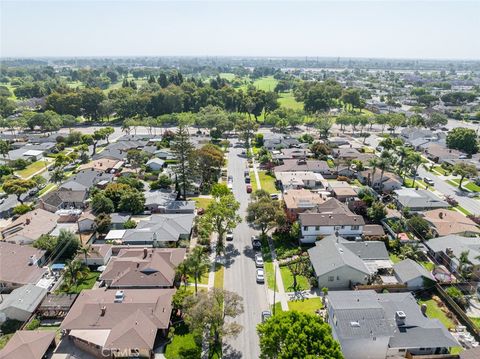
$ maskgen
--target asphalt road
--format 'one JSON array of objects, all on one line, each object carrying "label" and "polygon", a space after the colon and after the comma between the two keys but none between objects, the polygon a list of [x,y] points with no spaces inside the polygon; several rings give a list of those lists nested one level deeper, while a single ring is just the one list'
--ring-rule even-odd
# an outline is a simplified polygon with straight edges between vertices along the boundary
[{"label": "asphalt road", "polygon": [[259,358],[259,342],[256,330],[256,325],[261,322],[261,312],[269,309],[266,284],[256,284],[256,270],[254,260],[255,251],[251,248],[251,236],[257,232],[248,226],[244,219],[250,195],[246,193],[246,185],[244,181],[244,170],[246,166],[246,159],[240,156],[242,149],[231,147],[228,157],[228,175],[233,175],[233,192],[236,198],[240,203],[240,214],[243,220],[234,231],[234,242],[227,242],[225,276],[224,289],[238,293],[243,298],[244,312],[234,320],[244,328],[236,339],[227,339],[224,344],[224,358],[239,358],[250,359]]},{"label": "asphalt road", "polygon": [[421,165],[417,172],[421,178],[428,177],[432,179],[435,184],[434,186],[436,190],[437,190],[446,196],[450,196],[457,200],[460,206],[472,213],[476,215],[480,215],[480,202],[479,200],[467,197],[468,192],[460,191],[459,189],[449,185],[443,180],[439,178],[434,174],[425,170]]}]

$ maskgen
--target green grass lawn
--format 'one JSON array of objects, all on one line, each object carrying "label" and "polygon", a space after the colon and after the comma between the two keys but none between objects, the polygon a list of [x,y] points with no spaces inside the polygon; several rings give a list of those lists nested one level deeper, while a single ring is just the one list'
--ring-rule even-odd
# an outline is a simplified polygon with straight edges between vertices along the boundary
[{"label": "green grass lawn", "polygon": [[214,279],[214,287],[217,288],[223,288],[224,286],[224,267],[222,264],[218,263],[216,263],[216,267]]},{"label": "green grass lawn", "polygon": [[232,73],[219,73],[220,78],[227,79],[225,80],[232,81],[236,76],[236,75]]},{"label": "green grass lawn", "polygon": [[268,174],[264,171],[259,171],[259,177],[262,189],[270,193],[275,193],[279,192],[276,187],[275,185],[275,181],[276,181],[275,177],[269,174]]},{"label": "green grass lawn", "polygon": [[454,208],[458,210],[466,216],[471,215],[471,212],[470,212],[464,208],[458,205],[455,207]]},{"label": "green grass lawn", "polygon": [[277,314],[283,312],[282,305],[281,307],[281,302],[276,302],[275,304],[271,306],[272,315],[275,308],[275,314]]},{"label": "green grass lawn", "polygon": [[328,159],[327,162],[327,163],[330,168],[334,168],[335,166],[335,164],[333,160],[332,159]]},{"label": "green grass lawn", "polygon": [[426,184],[423,180],[417,179],[416,178],[415,183],[413,183],[413,179],[406,177],[404,181],[404,185],[409,188],[412,188],[413,186],[417,187],[417,186],[422,189],[424,189],[428,186]]},{"label": "green grass lawn", "polygon": [[99,272],[90,272],[86,279],[83,280],[76,285],[69,288],[61,288],[57,291],[60,293],[73,293],[77,294],[81,292],[82,290],[87,289],[91,289],[94,285],[101,273]]},{"label": "green grass lawn", "polygon": [[[294,291],[293,286],[293,276],[291,272],[287,266],[281,266],[280,269],[282,279],[284,286],[286,292],[289,292]],[[298,291],[310,289],[310,285],[307,278],[303,276],[297,276],[297,289]]]},{"label": "green grass lawn", "polygon": [[193,197],[195,198],[190,198],[190,200],[194,200],[197,208],[202,208],[206,209],[210,203],[211,202],[213,201],[213,198],[197,197]]},{"label": "green grass lawn", "polygon": [[289,108],[295,110],[302,110],[303,108],[303,102],[298,102],[294,97],[292,92],[288,92],[286,93],[281,93],[280,92],[278,101],[281,107]]},{"label": "green grass lawn", "polygon": [[23,178],[27,178],[31,176],[40,171],[42,171],[42,172],[46,170],[46,166],[48,162],[44,160],[40,160],[32,163],[24,169],[19,171],[16,171],[16,174]]},{"label": "green grass lawn", "polygon": [[48,183],[44,188],[39,191],[38,196],[40,197],[49,192],[53,190],[57,187],[57,185],[53,183]]},{"label": "green grass lawn", "polygon": [[273,91],[278,82],[273,76],[269,76],[261,78],[260,78],[254,81],[253,85],[258,89],[260,90],[269,91]]},{"label": "green grass lawn", "polygon": [[435,264],[431,262],[426,261],[422,261],[420,262],[419,262],[424,268],[431,272],[432,271],[435,269]]},{"label": "green grass lawn", "polygon": [[439,166],[434,166],[433,168],[436,172],[440,173],[440,174],[445,176],[450,174],[450,172],[445,170],[443,167]]},{"label": "green grass lawn", "polygon": [[[199,281],[198,284],[208,284],[208,279],[209,275],[208,272],[201,276]],[[194,285],[194,278],[192,277],[188,277],[188,283]]]},{"label": "green grass lawn", "polygon": [[447,180],[446,182],[452,186],[458,188],[458,184],[459,185],[457,180],[455,179],[451,180]]},{"label": "green grass lawn", "polygon": [[419,305],[424,304],[428,305],[427,306],[427,311],[426,313],[429,318],[435,318],[439,320],[442,324],[444,324],[447,329],[454,328],[455,326],[454,322],[446,316],[446,315],[433,299],[428,299],[430,300],[419,300]]},{"label": "green grass lawn", "polygon": [[250,170],[250,175],[251,183],[250,183],[252,187],[252,192],[255,192],[258,188],[255,173],[253,170]]},{"label": "green grass lawn", "polygon": [[394,264],[400,262],[401,260],[396,254],[390,253],[389,256],[390,259]]},{"label": "green grass lawn", "polygon": [[480,329],[480,318],[469,317],[469,318],[476,326],[476,327]]},{"label": "green grass lawn", "polygon": [[316,297],[314,298],[310,298],[302,300],[290,301],[288,303],[289,310],[293,311],[297,311],[309,314],[315,314],[315,311],[322,308],[323,306],[320,298]]},{"label": "green grass lawn", "polygon": [[473,192],[480,192],[480,186],[477,185],[473,182],[469,182],[465,185],[462,186],[469,190]]},{"label": "green grass lawn", "polygon": [[166,346],[165,353],[165,357],[168,359],[179,359],[188,357],[189,358],[201,358],[201,348],[196,343],[193,334],[189,332],[188,326],[184,323],[180,323],[173,326],[174,330],[174,335],[171,342]]}]

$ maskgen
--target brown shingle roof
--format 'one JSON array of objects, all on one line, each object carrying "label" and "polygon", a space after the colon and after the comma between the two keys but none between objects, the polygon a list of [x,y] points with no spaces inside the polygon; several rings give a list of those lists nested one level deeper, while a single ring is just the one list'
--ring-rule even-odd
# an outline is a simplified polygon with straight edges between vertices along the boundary
[{"label": "brown shingle roof", "polygon": [[474,222],[460,213],[455,211],[451,211],[446,209],[435,209],[423,213],[424,218],[434,226],[439,236],[444,236],[452,234],[469,233],[480,233],[480,230]]},{"label": "brown shingle roof", "polygon": [[42,209],[36,209],[23,215],[22,215],[1,231],[2,235],[6,240],[10,236],[19,235],[32,240],[38,239],[41,235],[50,233],[56,226],[59,215],[47,211]]},{"label": "brown shingle roof", "polygon": [[38,259],[43,258],[45,251],[28,246],[19,245],[0,241],[0,281],[11,283],[26,284],[32,283],[33,284],[37,283],[46,271],[46,269],[41,268],[34,264],[30,264],[29,260],[33,255]]},{"label": "brown shingle roof", "polygon": [[157,331],[161,329],[169,329],[172,308],[171,303],[175,289],[128,289],[123,291],[124,299],[120,302],[115,302],[116,290],[106,290],[100,287],[99,289],[87,290],[82,291],[74,305],[61,325],[61,329],[70,330],[110,330],[105,343],[105,347],[152,349]]},{"label": "brown shingle roof", "polygon": [[21,330],[16,332],[14,336],[10,339],[4,348],[0,352],[0,359],[42,359],[55,338],[55,331],[33,331]]},{"label": "brown shingle roof", "polygon": [[141,248],[139,249],[123,249],[119,252],[118,256],[110,260],[105,270],[102,274],[101,279],[109,282],[109,286],[116,287],[168,287],[173,286],[175,277],[175,267],[184,259],[186,251],[184,248]]},{"label": "brown shingle roof", "polygon": [[294,209],[301,208],[303,204],[313,205],[317,205],[323,203],[324,201],[318,193],[314,193],[308,190],[304,189],[293,189],[285,192],[283,196],[286,206],[286,208],[290,209]]}]

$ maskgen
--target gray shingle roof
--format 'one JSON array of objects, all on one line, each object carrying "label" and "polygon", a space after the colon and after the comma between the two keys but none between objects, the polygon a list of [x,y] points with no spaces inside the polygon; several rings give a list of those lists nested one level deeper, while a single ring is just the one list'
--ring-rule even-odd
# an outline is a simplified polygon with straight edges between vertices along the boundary
[{"label": "gray shingle roof", "polygon": [[424,190],[420,189],[417,190],[409,188],[405,188],[393,191],[397,197],[398,202],[404,207],[414,208],[423,208],[427,209],[440,208],[445,208],[450,207],[448,203],[442,200],[432,192],[428,190]]},{"label": "gray shingle roof", "polygon": [[468,251],[468,257],[470,261],[473,265],[480,265],[480,260],[476,258],[480,255],[480,238],[472,237],[464,237],[457,235],[450,235],[446,236],[430,239],[427,243],[428,247],[435,252],[446,252],[447,247],[452,250],[454,256],[459,258],[462,251]]},{"label": "gray shingle roof", "polygon": [[346,241],[341,244],[347,248],[359,257],[364,260],[388,260],[389,258],[388,252],[385,246],[384,242],[378,241],[370,241],[356,242]]},{"label": "gray shingle roof", "polygon": [[421,265],[414,261],[410,259],[406,259],[402,261],[397,263],[393,267],[396,274],[400,280],[404,283],[419,277],[423,277],[435,281],[435,279],[432,274],[428,271]]},{"label": "gray shingle roof", "polygon": [[38,306],[42,301],[47,294],[47,290],[32,284],[28,284],[14,290],[8,295],[4,296],[4,299],[2,303],[0,303],[0,311],[13,307],[28,312],[32,313]]},{"label": "gray shingle roof", "polygon": [[353,268],[368,275],[370,274],[368,269],[363,260],[343,245],[340,237],[338,244],[336,236],[329,236],[319,241],[317,241],[315,247],[309,249],[308,251],[311,262],[317,276],[320,276],[345,266]]}]

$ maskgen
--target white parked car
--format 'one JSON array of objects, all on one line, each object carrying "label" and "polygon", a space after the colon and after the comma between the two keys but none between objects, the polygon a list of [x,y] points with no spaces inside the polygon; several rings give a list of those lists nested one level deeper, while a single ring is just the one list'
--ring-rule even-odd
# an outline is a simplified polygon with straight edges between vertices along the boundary
[{"label": "white parked car", "polygon": [[264,283],[265,279],[264,272],[264,270],[260,268],[259,267],[256,271],[256,282],[259,283]]},{"label": "white parked car", "polygon": [[255,261],[256,267],[258,267],[262,268],[264,264],[264,261],[261,253],[257,253],[255,256]]}]

